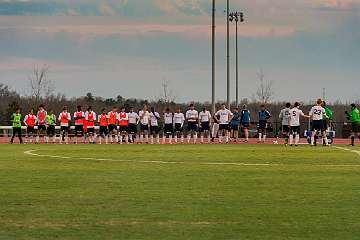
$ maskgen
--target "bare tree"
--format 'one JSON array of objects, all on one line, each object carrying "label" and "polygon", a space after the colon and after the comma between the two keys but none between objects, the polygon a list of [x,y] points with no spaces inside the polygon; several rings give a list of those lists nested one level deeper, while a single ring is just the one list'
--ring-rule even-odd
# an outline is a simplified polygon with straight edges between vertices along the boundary
[{"label": "bare tree", "polygon": [[159,100],[165,103],[169,103],[174,102],[176,98],[173,91],[169,85],[169,82],[165,80],[164,80],[161,86],[162,88],[161,90],[162,92]]},{"label": "bare tree", "polygon": [[255,99],[263,104],[267,104],[272,98],[274,94],[273,89],[273,82],[271,81],[265,81],[264,78],[265,77],[263,72],[261,69],[258,75],[260,83],[260,84],[257,90]]},{"label": "bare tree", "polygon": [[34,100],[36,105],[39,104],[40,100],[44,98],[48,97],[52,95],[54,91],[54,87],[52,82],[48,79],[49,66],[45,65],[41,66],[43,67],[35,66],[34,66],[32,75],[29,77],[31,96],[32,96]]}]

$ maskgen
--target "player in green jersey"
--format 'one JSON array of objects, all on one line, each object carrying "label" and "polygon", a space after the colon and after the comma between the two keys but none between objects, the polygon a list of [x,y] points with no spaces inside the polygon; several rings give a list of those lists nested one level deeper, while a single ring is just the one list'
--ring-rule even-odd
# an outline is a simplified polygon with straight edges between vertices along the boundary
[{"label": "player in green jersey", "polygon": [[17,134],[18,137],[21,145],[23,143],[22,136],[22,131],[21,126],[22,128],[21,120],[22,122],[22,117],[20,108],[17,108],[15,112],[15,113],[12,114],[11,119],[12,124],[13,132],[10,143],[13,144],[14,139]]},{"label": "player in green jersey", "polygon": [[351,137],[351,145],[354,146],[355,144],[355,139],[356,135],[360,140],[360,112],[356,105],[357,104],[351,104],[351,111],[350,113],[346,111],[347,112],[345,112],[349,121],[351,121],[352,126]]}]

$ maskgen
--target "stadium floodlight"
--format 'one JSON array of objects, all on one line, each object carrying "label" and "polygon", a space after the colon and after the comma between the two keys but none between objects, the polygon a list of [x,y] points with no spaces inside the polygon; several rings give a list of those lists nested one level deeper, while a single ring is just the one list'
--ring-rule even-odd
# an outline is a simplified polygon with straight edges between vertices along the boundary
[{"label": "stadium floodlight", "polygon": [[230,38],[230,20],[229,22],[230,11],[229,0],[227,0],[227,8],[226,12],[227,26],[227,105],[230,110],[230,48],[229,50],[230,46],[229,46],[230,44],[229,40]]},{"label": "stadium floodlight", "polygon": [[215,57],[215,40],[216,34],[215,30],[216,26],[215,27],[216,21],[215,22],[216,14],[216,0],[212,0],[212,113],[214,114],[216,109],[215,108],[215,98],[216,90],[215,92],[216,84],[216,77],[215,64],[216,66]]},{"label": "stadium floodlight", "polygon": [[238,23],[241,22],[241,23],[244,22],[244,13],[242,12],[234,12],[230,13],[228,18],[230,22],[235,22],[236,26],[236,36],[235,34],[236,41],[235,39],[236,45],[236,107],[238,107],[239,101],[239,89],[238,70]]}]

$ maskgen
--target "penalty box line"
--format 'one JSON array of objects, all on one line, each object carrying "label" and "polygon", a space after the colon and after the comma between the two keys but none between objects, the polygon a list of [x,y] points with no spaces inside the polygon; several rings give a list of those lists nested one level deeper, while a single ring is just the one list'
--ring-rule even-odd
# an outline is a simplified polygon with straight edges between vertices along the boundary
[{"label": "penalty box line", "polygon": [[[201,163],[197,162],[169,161],[145,160],[121,160],[101,158],[95,158],[87,157],[77,158],[66,156],[62,156],[34,153],[40,150],[29,150],[24,152],[23,154],[37,157],[48,158],[62,159],[85,160],[102,162],[114,162],[135,163],[139,163],[162,164],[170,164],[174,165],[179,164],[193,164],[219,166],[264,166],[268,167],[277,166],[295,166],[298,164],[291,164],[269,163],[241,163],[219,162],[207,162]],[[327,167],[360,167],[360,164],[313,164],[301,164],[302,166],[306,165],[310,166]],[[360,151],[353,151],[349,149],[338,147],[334,147],[341,150],[350,151],[354,152],[360,155]]]}]

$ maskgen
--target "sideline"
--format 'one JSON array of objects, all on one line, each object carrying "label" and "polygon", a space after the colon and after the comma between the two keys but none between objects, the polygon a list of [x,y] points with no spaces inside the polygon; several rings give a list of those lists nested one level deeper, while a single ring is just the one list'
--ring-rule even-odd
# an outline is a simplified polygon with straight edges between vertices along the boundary
[{"label": "sideline", "polygon": [[348,148],[336,146],[334,146],[334,148],[345,151],[349,151],[353,153],[355,153],[360,156],[360,151],[354,150]]}]

